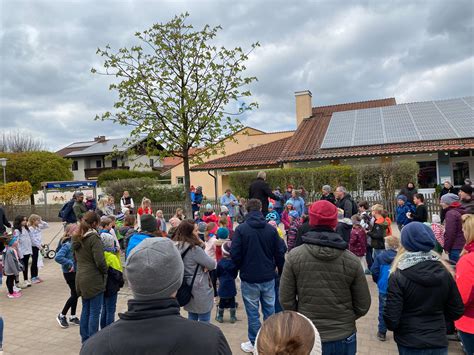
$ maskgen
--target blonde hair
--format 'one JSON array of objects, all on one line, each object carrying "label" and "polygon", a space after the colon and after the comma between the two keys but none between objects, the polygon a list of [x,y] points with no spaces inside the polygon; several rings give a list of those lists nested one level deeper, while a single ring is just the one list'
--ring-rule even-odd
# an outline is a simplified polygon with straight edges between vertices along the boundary
[{"label": "blonde hair", "polygon": [[218,223],[219,225],[219,226],[223,227],[227,227],[228,225],[228,221],[227,216],[223,215],[225,216],[221,216]]},{"label": "blonde hair", "polygon": [[[470,243],[474,242],[474,214],[464,214],[462,217],[462,228],[466,242],[465,246],[466,245]],[[466,254],[468,253],[466,249],[464,248],[461,254],[461,256]]]},{"label": "blonde hair", "polygon": [[31,214],[28,219],[28,224],[29,226],[33,226],[33,223],[37,221],[40,221],[41,219],[41,217],[39,215],[35,214]]},{"label": "blonde hair", "polygon": [[[397,269],[400,262],[402,258],[407,251],[401,244],[396,255],[396,256],[392,263],[392,265],[390,269],[390,274],[394,273]],[[442,259],[440,254],[436,253],[435,251],[431,251],[431,252],[436,254],[440,257],[439,262],[443,265],[450,275],[454,277],[455,274],[453,269],[452,268],[446,261]]]},{"label": "blonde hair", "polygon": [[371,210],[373,213],[376,212],[379,214],[382,214],[384,210],[383,206],[380,204],[377,204],[373,205]]},{"label": "blonde hair", "polygon": [[106,206],[108,201],[108,197],[106,196],[104,196],[100,199],[99,200],[97,204],[97,208],[102,211],[104,212]]},{"label": "blonde hair", "polygon": [[151,200],[145,197],[144,196],[141,203],[141,207],[144,208],[144,204],[149,204],[151,207]]}]

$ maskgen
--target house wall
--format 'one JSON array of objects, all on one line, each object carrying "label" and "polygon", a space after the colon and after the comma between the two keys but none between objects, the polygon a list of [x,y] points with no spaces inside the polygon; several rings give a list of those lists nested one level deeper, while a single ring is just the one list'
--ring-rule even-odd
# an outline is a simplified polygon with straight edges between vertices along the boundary
[{"label": "house wall", "polygon": [[161,167],[162,163],[160,157],[158,156],[137,155],[133,155],[125,159],[125,166],[129,166],[130,170],[143,171],[152,171],[152,166],[150,166],[150,159],[154,159],[154,167]]},{"label": "house wall", "polygon": [[85,159],[83,158],[75,158],[77,159],[72,159],[78,162],[78,170],[74,171],[72,171],[73,175],[75,181],[80,181],[85,180],[85,175],[84,171],[85,167]]}]

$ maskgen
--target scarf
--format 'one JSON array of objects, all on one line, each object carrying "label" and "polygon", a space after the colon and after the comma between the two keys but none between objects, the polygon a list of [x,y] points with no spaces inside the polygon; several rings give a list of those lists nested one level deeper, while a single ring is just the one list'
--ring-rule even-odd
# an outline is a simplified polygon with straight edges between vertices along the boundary
[{"label": "scarf", "polygon": [[440,260],[439,256],[435,253],[431,251],[427,252],[410,252],[406,251],[402,256],[397,267],[398,269],[403,270],[407,269],[425,261],[438,261]]},{"label": "scarf", "polygon": [[473,242],[469,242],[471,243],[465,245],[464,248],[468,253],[474,252],[474,240]]}]

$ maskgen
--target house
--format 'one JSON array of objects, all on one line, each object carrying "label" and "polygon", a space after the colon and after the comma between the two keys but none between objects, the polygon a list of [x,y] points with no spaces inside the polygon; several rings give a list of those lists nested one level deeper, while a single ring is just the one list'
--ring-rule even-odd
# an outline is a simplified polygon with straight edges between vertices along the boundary
[{"label": "house", "polygon": [[[218,176],[228,175],[231,171],[254,170],[273,168],[311,167],[329,164],[367,165],[407,159],[416,161],[420,168],[418,182],[420,188],[432,188],[448,179],[456,185],[463,184],[464,178],[474,178],[474,96],[452,99],[401,104],[397,104],[394,98],[316,107],[312,107],[312,95],[310,91],[295,92],[297,129],[291,137],[216,159],[192,168],[195,171],[215,171]],[[229,180],[222,178],[223,183]]]},{"label": "house", "polygon": [[[225,154],[218,152],[207,157],[198,150],[192,152],[192,154],[201,153],[201,159],[205,162],[218,158],[227,156],[239,152],[290,137],[293,135],[294,131],[272,132],[268,133],[251,127],[245,127],[232,136],[223,139]],[[190,182],[192,186],[203,186],[203,193],[206,197],[212,199],[216,197],[215,188],[217,183],[217,196],[224,194],[223,186],[228,186],[228,175],[219,175],[217,176],[213,174],[213,169],[199,171],[191,169],[190,176]],[[179,159],[177,164],[168,170],[162,173],[162,176],[170,178],[172,184],[179,184],[184,183],[184,167],[181,159]]]},{"label": "house", "polygon": [[[56,152],[58,155],[72,160],[71,169],[74,175],[74,180],[96,180],[100,173],[108,170],[119,169],[142,171],[158,170],[163,166],[159,156],[148,156],[145,147],[146,137],[134,144],[129,143],[127,138],[116,138],[110,139],[103,136],[97,136],[92,141],[76,142],[69,145]],[[155,149],[163,149],[157,143]]]}]

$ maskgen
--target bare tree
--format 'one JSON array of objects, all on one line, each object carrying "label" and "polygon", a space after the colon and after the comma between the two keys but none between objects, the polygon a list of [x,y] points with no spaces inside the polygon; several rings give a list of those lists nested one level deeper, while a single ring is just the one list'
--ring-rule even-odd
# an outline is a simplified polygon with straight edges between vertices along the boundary
[{"label": "bare tree", "polygon": [[31,134],[20,130],[11,131],[3,132],[0,138],[0,152],[9,152],[16,153],[34,151],[42,151],[46,150],[44,142],[40,139],[35,137]]}]

